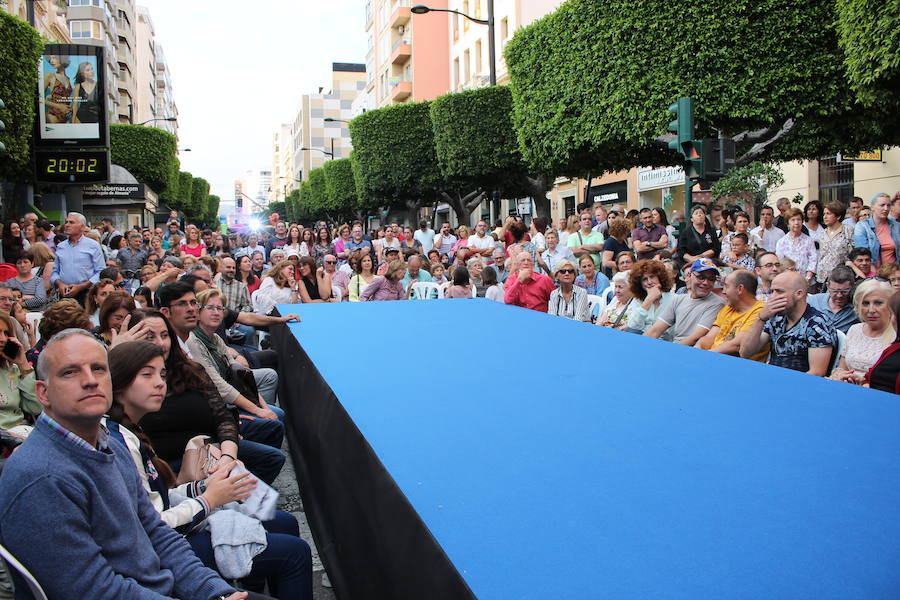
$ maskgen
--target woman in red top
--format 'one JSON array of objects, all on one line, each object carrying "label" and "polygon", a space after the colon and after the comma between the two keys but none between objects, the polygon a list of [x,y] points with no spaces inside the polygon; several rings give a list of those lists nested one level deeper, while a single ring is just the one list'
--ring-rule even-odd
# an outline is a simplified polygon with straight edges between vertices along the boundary
[{"label": "woman in red top", "polygon": [[195,225],[188,225],[186,229],[186,239],[181,245],[181,250],[183,254],[188,254],[196,257],[207,256],[207,249],[205,244],[200,238],[200,231]]}]

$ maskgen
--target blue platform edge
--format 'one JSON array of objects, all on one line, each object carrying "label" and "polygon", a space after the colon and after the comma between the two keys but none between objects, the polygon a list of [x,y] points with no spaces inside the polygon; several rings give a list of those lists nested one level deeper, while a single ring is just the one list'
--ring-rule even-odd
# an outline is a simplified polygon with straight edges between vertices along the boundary
[{"label": "blue platform edge", "polygon": [[900,407],[897,396],[478,299],[461,300],[279,305],[280,314],[298,313],[303,322],[289,327],[406,496],[478,598],[758,598],[871,599],[900,597]]}]

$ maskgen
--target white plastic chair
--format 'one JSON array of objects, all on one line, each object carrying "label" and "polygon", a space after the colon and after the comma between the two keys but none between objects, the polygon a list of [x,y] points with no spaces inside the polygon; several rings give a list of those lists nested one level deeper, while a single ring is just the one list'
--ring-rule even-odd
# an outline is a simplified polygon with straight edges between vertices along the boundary
[{"label": "white plastic chair", "polygon": [[334,298],[338,300],[338,301],[342,301],[342,288],[336,285],[332,285],[332,298]]},{"label": "white plastic chair", "polygon": [[[589,304],[589,313],[591,317],[591,320],[593,323],[602,311],[606,304],[603,300],[603,298],[597,295],[588,294],[587,297]],[[595,315],[595,308],[599,306],[597,310]]]},{"label": "white plastic chair", "polygon": [[438,284],[437,293],[438,294],[437,298],[440,299],[445,298],[445,293],[448,286],[449,288],[450,282],[443,282],[445,283]]},{"label": "white plastic chair", "polygon": [[[0,545],[0,557],[2,557],[11,575],[14,570],[18,574],[19,578],[24,581],[30,590],[31,596],[34,600],[48,600],[46,595],[38,582],[34,577],[4,546]],[[24,590],[17,590],[16,597],[23,597]]]},{"label": "white plastic chair", "polygon": [[433,299],[443,297],[443,290],[440,289],[440,284],[432,282],[416,282],[412,284],[411,299],[421,300],[426,299]]},{"label": "white plastic chair", "polygon": [[836,338],[837,344],[834,350],[832,363],[831,374],[840,366],[840,359],[844,354],[846,350],[846,334],[842,331],[836,328]]}]

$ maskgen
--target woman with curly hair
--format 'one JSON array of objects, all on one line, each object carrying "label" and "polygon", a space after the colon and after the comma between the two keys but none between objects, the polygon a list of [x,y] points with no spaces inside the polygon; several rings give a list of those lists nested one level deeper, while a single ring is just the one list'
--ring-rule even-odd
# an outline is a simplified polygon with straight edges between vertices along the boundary
[{"label": "woman with curly hair", "polygon": [[39,339],[36,345],[27,352],[26,356],[31,364],[36,364],[39,354],[54,335],[66,329],[73,328],[78,328],[90,331],[93,326],[88,312],[72,298],[64,298],[54,303],[44,311],[42,318],[38,326]]},{"label": "woman with curly hair", "polygon": [[114,291],[106,297],[99,310],[99,325],[91,332],[107,346],[111,345],[115,337],[121,330],[124,321],[136,308],[134,298],[126,291]]},{"label": "woman with curly hair", "polygon": [[642,333],[656,322],[658,316],[671,302],[674,297],[672,289],[674,283],[670,272],[660,260],[640,260],[632,267],[629,273],[629,284],[634,300],[629,308],[630,314],[628,320],[629,329]]},{"label": "woman with curly hair", "polygon": [[115,284],[111,279],[103,278],[98,281],[91,286],[86,297],[85,307],[94,326],[100,326],[99,313],[99,309],[103,302],[109,294],[116,290]]}]

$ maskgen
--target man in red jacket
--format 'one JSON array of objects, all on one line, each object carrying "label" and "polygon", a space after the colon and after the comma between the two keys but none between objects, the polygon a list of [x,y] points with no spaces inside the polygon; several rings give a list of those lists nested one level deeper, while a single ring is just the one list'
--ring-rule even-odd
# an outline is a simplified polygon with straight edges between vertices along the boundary
[{"label": "man in red jacket", "polygon": [[545,274],[534,271],[534,260],[529,252],[521,252],[518,256],[518,270],[513,274],[511,273],[506,282],[506,288],[504,296],[505,303],[546,313],[551,292],[556,288],[552,279]]}]

